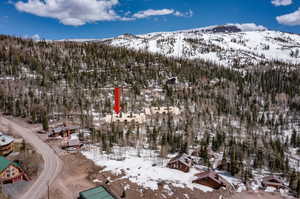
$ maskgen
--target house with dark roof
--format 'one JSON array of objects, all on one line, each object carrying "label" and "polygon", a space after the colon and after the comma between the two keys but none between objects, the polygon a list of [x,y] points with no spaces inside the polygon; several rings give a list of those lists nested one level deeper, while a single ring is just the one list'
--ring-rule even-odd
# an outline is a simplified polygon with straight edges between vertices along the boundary
[{"label": "house with dark roof", "polygon": [[72,134],[77,132],[78,130],[79,132],[80,127],[78,126],[59,126],[57,127],[52,129],[52,131],[47,135],[50,137],[60,137],[58,136],[64,137],[68,137]]},{"label": "house with dark roof", "polygon": [[266,176],[268,177],[264,177],[262,180],[262,186],[265,187],[273,187],[277,189],[281,189],[286,187],[283,182],[284,181],[281,181],[278,177],[274,176]]},{"label": "house with dark roof", "polygon": [[214,189],[218,189],[226,186],[221,177],[215,172],[210,170],[211,171],[206,171],[195,175],[197,178],[191,182],[195,183],[210,187]]},{"label": "house with dark roof", "polygon": [[92,188],[85,191],[83,191],[79,193],[79,198],[77,199],[118,199],[120,198],[115,195],[107,188],[103,186],[97,186],[99,187]]},{"label": "house with dark roof", "polygon": [[167,165],[168,168],[175,169],[185,172],[189,172],[189,170],[192,166],[193,162],[191,157],[188,155],[184,153],[180,154],[170,160]]},{"label": "house with dark roof", "polygon": [[0,156],[0,182],[4,184],[13,183],[24,180],[26,181],[30,180],[30,179],[24,171],[21,166],[21,165],[13,161],[11,161],[2,156]]}]

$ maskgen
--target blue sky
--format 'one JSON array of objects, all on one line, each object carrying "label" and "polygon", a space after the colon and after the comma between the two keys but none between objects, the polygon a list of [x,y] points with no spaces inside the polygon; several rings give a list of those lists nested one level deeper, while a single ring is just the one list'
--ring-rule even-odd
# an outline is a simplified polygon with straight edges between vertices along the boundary
[{"label": "blue sky", "polygon": [[300,33],[300,0],[1,0],[0,5],[0,34],[6,34],[25,37],[31,37],[38,34],[40,38],[51,39],[78,38],[104,38],[116,36],[125,33],[141,34],[150,32],[169,31],[202,27],[212,25],[217,25],[229,23],[255,23],[266,27],[272,29],[289,32]]}]

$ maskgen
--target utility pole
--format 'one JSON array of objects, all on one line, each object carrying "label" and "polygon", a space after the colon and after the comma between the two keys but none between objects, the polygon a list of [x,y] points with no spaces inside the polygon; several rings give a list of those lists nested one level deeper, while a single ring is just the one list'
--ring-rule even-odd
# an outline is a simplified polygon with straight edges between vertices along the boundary
[{"label": "utility pole", "polygon": [[47,188],[48,192],[47,190],[48,194],[48,199],[50,199],[50,185],[48,180],[47,184]]},{"label": "utility pole", "polygon": [[4,194],[3,189],[3,183],[1,178],[0,182],[1,188],[1,193]]}]

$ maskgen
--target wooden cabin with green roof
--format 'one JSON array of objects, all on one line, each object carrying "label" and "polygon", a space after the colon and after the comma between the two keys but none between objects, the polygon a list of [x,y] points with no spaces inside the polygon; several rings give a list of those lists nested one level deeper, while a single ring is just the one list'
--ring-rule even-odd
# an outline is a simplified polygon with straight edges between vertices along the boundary
[{"label": "wooden cabin with green roof", "polygon": [[22,168],[19,164],[13,161],[11,161],[2,156],[0,156],[0,182],[4,184],[13,183],[24,180],[28,181],[30,179],[26,174]]},{"label": "wooden cabin with green roof", "polygon": [[99,186],[85,191],[83,191],[79,193],[79,198],[77,199],[118,199],[120,198],[116,196],[112,193],[106,188],[103,186]]}]

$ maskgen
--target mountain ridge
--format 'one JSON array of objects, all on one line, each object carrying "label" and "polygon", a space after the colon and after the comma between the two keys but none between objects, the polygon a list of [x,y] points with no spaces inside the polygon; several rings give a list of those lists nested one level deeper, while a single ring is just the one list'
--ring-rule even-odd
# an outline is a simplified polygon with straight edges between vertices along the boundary
[{"label": "mountain ridge", "polygon": [[153,53],[157,53],[169,57],[192,59],[200,59],[218,64],[222,66],[232,67],[236,65],[255,65],[260,63],[276,61],[291,64],[300,64],[300,35],[292,33],[287,33],[268,29],[263,26],[250,23],[244,24],[233,24],[217,25],[186,30],[181,30],[169,32],[157,32],[137,35],[126,33],[116,37],[104,39],[72,39],[66,41],[85,42],[100,42],[108,45]]}]

